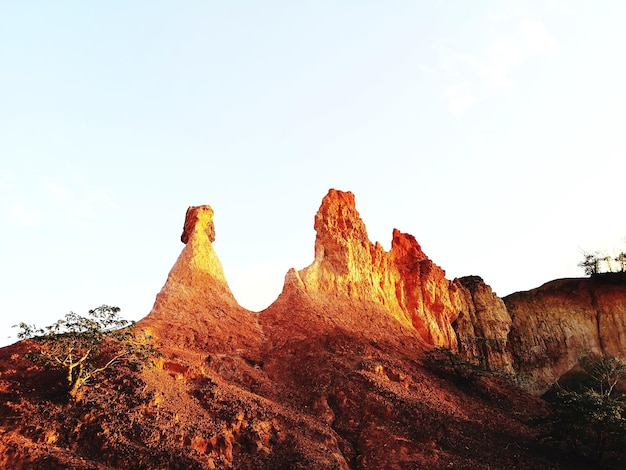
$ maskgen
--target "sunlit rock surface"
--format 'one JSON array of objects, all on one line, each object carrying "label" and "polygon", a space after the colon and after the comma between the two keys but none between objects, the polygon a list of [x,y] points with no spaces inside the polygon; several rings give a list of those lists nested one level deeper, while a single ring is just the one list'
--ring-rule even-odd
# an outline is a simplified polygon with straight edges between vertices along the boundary
[{"label": "sunlit rock surface", "polygon": [[540,393],[587,350],[622,356],[626,342],[626,291],[623,276],[556,281],[529,292],[513,294],[502,301],[478,275],[448,281],[443,270],[428,258],[413,236],[393,229],[390,251],[370,241],[351,192],[329,190],[314,219],[316,235],[312,264],[286,273],[283,290],[274,303],[258,314],[239,307],[229,288],[213,244],[216,234],[211,206],[189,207],[181,239],[185,244],[149,314],[137,326],[151,336],[160,353],[143,370],[123,363],[86,389],[82,403],[68,403],[63,391],[65,376],[28,361],[24,355],[35,343],[26,341],[0,349],[0,467],[19,469],[134,469],[141,468],[194,469],[397,469],[420,468],[435,469],[591,468],[541,441],[532,421],[547,412],[542,401],[499,377],[484,375],[472,379],[434,367],[425,354],[436,347],[447,348],[489,369],[522,375],[529,390]]},{"label": "sunlit rock surface", "polygon": [[[304,291],[310,298],[322,304],[332,303],[337,307],[337,314],[350,309],[368,309],[374,311],[388,326],[417,337],[416,341],[423,346],[440,346],[457,350],[457,341],[450,323],[456,319],[461,306],[456,286],[445,278],[445,272],[427,257],[413,236],[394,230],[390,252],[386,252],[379,243],[371,244],[365,226],[356,209],[353,193],[331,190],[323,200],[315,219],[316,240],[314,263],[300,271],[292,271],[287,278],[287,282]],[[344,319],[347,324],[357,321],[349,315]]]},{"label": "sunlit rock surface", "polygon": [[198,206],[187,209],[183,232],[181,238],[185,245],[175,264],[168,275],[165,285],[157,296],[152,312],[140,323],[157,341],[182,350],[207,350],[228,353],[240,348],[252,354],[259,349],[263,336],[256,314],[238,305],[226,281],[221,263],[213,248],[212,243],[215,239],[215,231],[213,221],[213,209],[209,206]]}]

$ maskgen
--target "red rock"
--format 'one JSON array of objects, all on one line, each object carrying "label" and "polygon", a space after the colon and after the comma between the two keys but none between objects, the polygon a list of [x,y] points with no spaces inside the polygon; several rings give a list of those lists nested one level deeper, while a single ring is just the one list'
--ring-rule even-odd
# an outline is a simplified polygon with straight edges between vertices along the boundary
[{"label": "red rock", "polygon": [[329,190],[315,217],[315,258],[307,268],[289,270],[279,298],[259,315],[238,305],[229,288],[214,248],[213,211],[208,205],[188,208],[181,239],[185,245],[151,311],[137,326],[152,335],[163,357],[153,359],[156,366],[140,370],[123,366],[86,390],[83,403],[71,405],[51,393],[62,386],[64,379],[26,361],[27,341],[0,350],[0,464],[8,468],[193,468],[434,469],[461,468],[585,468],[584,463],[571,461],[557,449],[545,447],[528,420],[547,411],[541,401],[499,378],[486,376],[463,386],[425,363],[424,351],[440,345],[465,355],[469,360],[482,356],[488,367],[526,373],[539,388],[565,370],[584,345],[612,354],[624,347],[626,335],[623,285],[562,283],[502,300],[477,276],[448,281],[443,270],[428,258],[414,237],[394,229],[390,251],[370,242],[351,193]]},{"label": "red rock", "polygon": [[226,353],[239,349],[253,355],[259,349],[263,336],[256,314],[245,309],[238,305],[226,281],[221,263],[213,248],[212,243],[215,239],[212,208],[208,205],[188,208],[181,240],[186,244],[169,274],[166,283],[157,297],[152,312],[138,324],[155,338],[159,343],[178,348],[183,351],[190,350]]},{"label": "red rock", "polygon": [[503,298],[512,319],[510,338],[510,347],[516,370],[536,393],[541,393],[549,388],[562,375],[575,365],[580,357],[588,353],[606,354],[626,359],[626,276],[622,273],[608,273],[581,279],[564,279],[552,281],[536,289],[513,294]]},{"label": "red rock", "polygon": [[[369,240],[365,226],[356,209],[353,193],[331,190],[323,200],[315,219],[316,240],[315,245],[315,260],[311,265],[298,272],[291,271],[286,281],[293,287],[301,289],[319,304],[333,304],[341,306],[340,311],[353,309],[375,311],[373,315],[381,318],[389,325],[382,330],[387,330],[393,337],[407,335],[416,337],[416,343],[422,346],[441,346],[456,350],[457,341],[450,323],[456,319],[461,306],[456,286],[445,278],[445,272],[428,259],[413,236],[394,230],[391,250],[387,253],[380,244],[372,244]],[[354,319],[344,318],[344,324],[354,323]],[[368,322],[378,323],[375,318],[370,318]]]}]

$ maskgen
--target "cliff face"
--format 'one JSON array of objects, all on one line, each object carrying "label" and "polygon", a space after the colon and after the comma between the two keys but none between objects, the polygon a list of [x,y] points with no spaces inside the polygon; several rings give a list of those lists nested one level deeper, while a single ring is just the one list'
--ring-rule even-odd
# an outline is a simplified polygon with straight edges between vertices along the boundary
[{"label": "cliff face", "polygon": [[314,262],[300,271],[292,269],[286,274],[283,291],[275,303],[259,315],[240,308],[229,289],[219,260],[212,247],[215,236],[212,209],[208,206],[190,207],[187,213],[182,238],[186,245],[171,271],[150,315],[141,324],[158,339],[182,350],[210,350],[226,354],[239,349],[255,360],[270,348],[338,331],[344,334],[357,334],[376,342],[393,345],[412,354],[435,347],[448,348],[490,368],[521,375],[530,391],[541,394],[586,352],[598,352],[623,357],[626,341],[626,297],[623,279],[616,275],[583,279],[555,281],[532,291],[514,294],[502,300],[476,275],[449,281],[443,270],[429,259],[413,236],[394,229],[390,252],[369,241],[366,226],[358,214],[353,193],[330,190],[323,200],[314,220],[316,233]]},{"label": "cliff face", "polygon": [[511,318],[503,301],[495,295],[489,286],[478,276],[469,276],[455,280],[463,297],[463,309],[460,313],[458,318],[453,324],[458,339],[459,353],[471,360],[477,360],[492,369],[498,369],[508,373],[514,373],[513,362],[509,346],[509,335],[511,327]]},{"label": "cliff face", "polygon": [[[588,279],[555,281],[532,291],[518,293],[501,300],[480,277],[471,276],[449,281],[444,271],[427,257],[413,236],[394,229],[390,252],[370,242],[363,222],[357,213],[353,194],[331,190],[324,199],[315,218],[315,260],[309,267],[288,273],[284,292],[277,302],[282,305],[289,296],[291,305],[308,305],[309,310],[328,312],[327,318],[345,328],[363,332],[372,337],[380,336],[384,330],[386,342],[407,344],[407,338],[415,337],[414,344],[420,348],[444,347],[460,353],[472,361],[479,361],[488,368],[520,375],[520,382],[535,393],[542,393],[577,362],[577,358],[589,351],[624,357],[626,349],[626,282],[623,275],[603,275]],[[265,318],[276,322],[282,310],[270,308]]]},{"label": "cliff face", "polygon": [[459,351],[467,357],[485,361],[490,368],[497,368],[518,375],[519,381],[528,390],[539,395],[548,389],[584,355],[590,353],[610,355],[626,359],[626,276],[622,273],[607,273],[587,278],[565,279],[553,281],[533,290],[515,293],[500,300],[479,278],[469,277],[456,280],[461,286],[460,290],[466,298],[464,303],[466,307],[453,325],[459,342]]},{"label": "cliff face", "polygon": [[[347,310],[372,311],[401,333],[415,336],[421,346],[441,346],[457,350],[456,337],[451,325],[458,315],[461,305],[457,286],[445,278],[445,272],[427,257],[413,236],[394,230],[391,249],[388,253],[378,243],[372,244],[369,240],[365,226],[357,211],[352,193],[331,190],[323,200],[315,219],[315,259],[311,265],[299,271],[291,271],[287,277],[287,291],[297,289],[310,301],[326,306],[331,305],[347,327],[354,322],[354,317],[340,313]],[[337,320],[337,314],[329,315]]]},{"label": "cliff face", "polygon": [[533,290],[513,294],[503,299],[512,318],[511,331],[509,336],[510,352],[518,374],[526,378],[529,388],[537,392],[543,392],[576,363],[578,358],[587,353],[607,354],[626,359],[626,279],[622,273],[606,273],[587,279],[565,279],[553,281]]}]

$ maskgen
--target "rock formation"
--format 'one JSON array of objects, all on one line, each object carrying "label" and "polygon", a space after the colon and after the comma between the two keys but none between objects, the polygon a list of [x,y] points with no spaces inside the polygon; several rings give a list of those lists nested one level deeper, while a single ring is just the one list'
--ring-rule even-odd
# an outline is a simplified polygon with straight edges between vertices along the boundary
[{"label": "rock formation", "polygon": [[259,468],[364,469],[445,468],[590,468],[540,441],[530,419],[547,413],[542,401],[496,376],[465,377],[430,363],[424,353],[436,347],[446,348],[488,368],[526,377],[528,388],[538,394],[571,366],[585,350],[623,356],[626,341],[626,283],[622,276],[556,281],[534,290],[499,299],[481,278],[473,276],[452,280],[426,256],[414,237],[394,229],[390,251],[370,242],[352,193],[329,190],[315,217],[316,240],[313,263],[301,270],[291,269],[286,275],[283,289],[276,301],[261,313],[251,312],[236,304],[212,244],[215,239],[212,210],[208,205],[188,208],[181,239],[185,245],[148,315],[137,326],[150,335],[162,356],[153,358],[154,366],[139,370],[127,364],[86,390],[84,402],[69,404],[63,394],[64,377],[28,361],[24,354],[37,343],[22,342],[0,350],[0,466],[7,468],[166,468],[170,469]]},{"label": "rock formation", "polygon": [[455,280],[463,299],[463,307],[458,318],[453,324],[457,336],[459,347],[459,353],[471,360],[476,360],[492,369],[497,369],[507,373],[514,373],[512,358],[509,345],[509,335],[511,327],[511,318],[503,301],[495,295],[489,286],[478,276],[469,276]]},{"label": "rock formation", "polygon": [[[356,334],[412,352],[438,347],[448,348],[490,368],[521,375],[530,390],[540,394],[576,363],[577,358],[586,352],[600,352],[623,357],[625,345],[623,283],[600,282],[603,278],[557,281],[526,293],[518,293],[501,300],[477,275],[448,281],[443,270],[429,259],[413,236],[394,229],[390,251],[386,252],[379,243],[370,242],[365,225],[358,213],[353,193],[329,190],[315,217],[315,257],[311,265],[299,271],[292,269],[287,273],[283,290],[275,304],[259,315],[241,308],[228,288],[220,262],[211,246],[215,236],[212,210],[209,206],[191,207],[187,213],[182,239],[186,245],[157,298],[153,311],[142,323],[155,336],[184,351],[191,349],[224,353],[240,350],[256,360],[260,351],[284,342],[294,342],[315,335],[322,336],[330,331]],[[275,338],[277,332],[289,331],[287,338]]]},{"label": "rock formation", "polygon": [[626,278],[623,273],[605,273],[582,279],[563,279],[550,282],[530,291],[516,293],[503,298],[512,320],[509,342],[511,355],[517,373],[522,376],[530,389],[538,393],[545,391],[576,363],[579,357],[587,353],[606,354],[626,359]]},{"label": "rock formation", "polygon": [[252,355],[258,350],[263,337],[256,314],[239,306],[227,284],[221,263],[212,246],[215,239],[215,231],[213,221],[213,209],[209,206],[190,207],[187,211],[181,239],[185,246],[169,274],[165,285],[157,296],[152,312],[139,324],[159,342],[178,348],[182,352],[190,350],[202,351],[207,350],[223,353],[229,353],[237,349],[241,349]]},{"label": "rock formation", "polygon": [[555,280],[533,290],[515,293],[499,300],[479,278],[473,277],[462,278],[456,281],[461,285],[460,291],[466,296],[463,309],[454,325],[459,343],[459,351],[469,359],[474,358],[487,363],[490,368],[502,370],[516,375],[520,384],[533,393],[542,394],[575,365],[580,357],[589,353],[610,355],[626,359],[626,276],[622,273],[605,273],[586,278],[565,279]]},{"label": "rock formation", "polygon": [[[411,336],[418,345],[424,347],[440,346],[457,350],[456,337],[451,325],[459,313],[460,306],[457,286],[445,278],[445,272],[427,257],[413,236],[394,230],[391,250],[386,252],[379,243],[371,244],[365,226],[357,211],[353,193],[331,190],[323,200],[315,219],[315,259],[311,265],[299,271],[292,270],[287,275],[284,295],[296,295],[292,291],[299,291],[299,296],[330,309],[334,313],[327,315],[330,321],[341,321],[342,327],[362,329],[363,325],[382,324],[382,330],[389,333],[388,341],[407,335]],[[356,317],[369,315],[366,322]],[[358,313],[346,314],[350,310]]]}]

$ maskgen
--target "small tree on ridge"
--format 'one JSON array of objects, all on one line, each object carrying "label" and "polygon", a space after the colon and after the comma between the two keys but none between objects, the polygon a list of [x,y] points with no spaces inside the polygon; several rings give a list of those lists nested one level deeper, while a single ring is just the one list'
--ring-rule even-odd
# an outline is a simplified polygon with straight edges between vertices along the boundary
[{"label": "small tree on ridge", "polygon": [[22,322],[16,326],[20,328],[18,339],[32,339],[37,347],[27,353],[26,357],[33,361],[48,367],[65,370],[70,398],[79,401],[82,397],[83,387],[101,373],[122,361],[138,363],[144,361],[154,350],[146,338],[138,337],[134,327],[134,322],[120,318],[118,307],[103,305],[88,312],[88,316],[82,316],[70,311],[65,317],[42,329]]},{"label": "small tree on ridge", "polygon": [[578,263],[579,267],[583,268],[586,275],[591,275],[596,274],[600,272],[600,264],[602,259],[599,252],[590,253],[583,250],[583,254],[584,260]]}]

